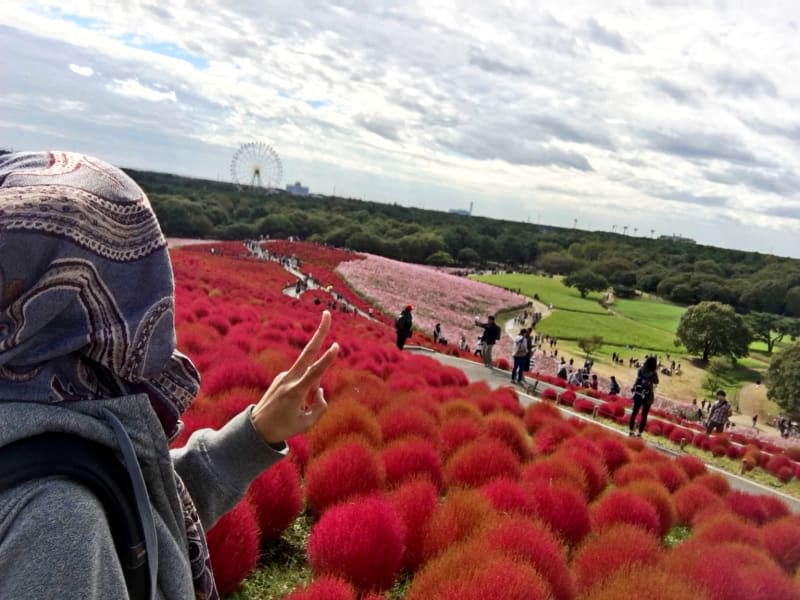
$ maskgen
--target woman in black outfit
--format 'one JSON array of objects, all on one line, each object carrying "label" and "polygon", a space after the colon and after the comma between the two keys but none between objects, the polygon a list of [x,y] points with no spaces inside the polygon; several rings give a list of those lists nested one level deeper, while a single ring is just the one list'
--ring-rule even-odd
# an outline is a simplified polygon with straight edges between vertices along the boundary
[{"label": "woman in black outfit", "polygon": [[[629,425],[629,435],[636,435],[640,437],[645,428],[650,407],[654,399],[654,388],[659,382],[657,371],[657,361],[654,356],[650,356],[645,361],[642,367],[640,367],[637,373],[637,378],[632,389],[633,395],[633,405]],[[638,434],[634,432],[637,415],[641,409],[642,415],[639,423]]]}]

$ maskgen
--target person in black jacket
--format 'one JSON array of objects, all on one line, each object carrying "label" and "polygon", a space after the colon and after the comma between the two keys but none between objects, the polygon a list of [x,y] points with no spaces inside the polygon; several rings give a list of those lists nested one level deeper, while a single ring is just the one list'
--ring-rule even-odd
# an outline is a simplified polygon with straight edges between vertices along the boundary
[{"label": "person in black jacket", "polygon": [[495,322],[495,316],[489,315],[486,323],[480,323],[476,318],[475,325],[484,329],[480,340],[482,344],[482,355],[485,367],[492,368],[492,352],[494,344],[499,340],[501,333],[499,326]]},{"label": "person in black jacket", "polygon": [[629,423],[629,435],[635,435],[636,416],[641,409],[641,418],[639,424],[637,437],[641,437],[646,425],[649,410],[654,400],[654,388],[659,382],[657,371],[657,360],[654,356],[650,356],[645,361],[643,366],[638,369],[637,378],[632,389],[633,406]]},{"label": "person in black jacket", "polygon": [[398,349],[403,350],[405,342],[412,334],[412,313],[413,307],[407,304],[395,322],[395,326],[397,337],[396,342]]}]

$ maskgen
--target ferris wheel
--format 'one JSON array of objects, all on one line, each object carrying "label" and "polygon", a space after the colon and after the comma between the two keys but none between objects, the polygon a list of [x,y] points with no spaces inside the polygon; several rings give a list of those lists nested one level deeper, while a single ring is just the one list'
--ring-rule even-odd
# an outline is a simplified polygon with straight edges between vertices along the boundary
[{"label": "ferris wheel", "polygon": [[233,156],[230,167],[232,181],[241,187],[247,185],[253,187],[269,189],[278,187],[282,177],[282,165],[279,155],[271,146],[261,142],[249,142],[240,146]]}]

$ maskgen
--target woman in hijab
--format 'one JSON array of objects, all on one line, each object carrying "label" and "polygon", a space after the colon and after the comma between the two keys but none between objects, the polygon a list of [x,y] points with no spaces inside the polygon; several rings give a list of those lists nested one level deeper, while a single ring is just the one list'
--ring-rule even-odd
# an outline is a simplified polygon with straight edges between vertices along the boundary
[{"label": "woman in hijab", "polygon": [[[9,462],[3,455],[29,440],[57,435],[84,440],[121,459],[141,519],[148,572],[147,598],[217,598],[204,532],[243,497],[252,479],[288,454],[286,439],[308,429],[327,410],[319,380],[339,352],[335,343],[320,355],[330,326],[330,314],[324,312],[319,328],[291,368],[278,375],[258,403],[239,414],[219,431],[196,431],[183,448],[169,452],[168,445],[181,430],[180,418],[199,390],[199,376],[191,362],[176,350],[174,319],[174,281],[166,243],[146,195],[125,173],[99,160],[73,153],[45,152],[0,155],[0,466]],[[0,598],[52,598],[73,595],[83,598],[127,598],[129,592],[105,507],[81,481],[65,476],[47,476],[0,488]]]}]

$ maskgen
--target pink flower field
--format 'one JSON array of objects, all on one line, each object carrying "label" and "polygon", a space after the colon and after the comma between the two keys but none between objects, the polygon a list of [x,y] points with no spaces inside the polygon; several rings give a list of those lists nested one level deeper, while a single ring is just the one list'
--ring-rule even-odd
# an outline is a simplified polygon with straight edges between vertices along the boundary
[{"label": "pink flower field", "polygon": [[[389,314],[398,314],[407,303],[413,305],[414,325],[429,334],[436,322],[441,323],[443,334],[450,343],[457,344],[461,333],[465,335],[468,343],[472,348],[481,331],[473,325],[475,317],[485,320],[486,315],[525,306],[528,300],[521,295],[479,282],[449,274],[427,266],[406,263],[368,254],[366,259],[342,262],[336,270],[356,292]],[[499,345],[496,358],[505,357],[508,352],[503,352],[504,345]],[[509,340],[505,339],[506,344],[510,350]]]}]

